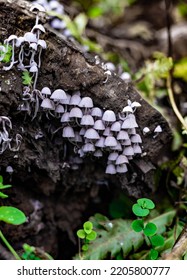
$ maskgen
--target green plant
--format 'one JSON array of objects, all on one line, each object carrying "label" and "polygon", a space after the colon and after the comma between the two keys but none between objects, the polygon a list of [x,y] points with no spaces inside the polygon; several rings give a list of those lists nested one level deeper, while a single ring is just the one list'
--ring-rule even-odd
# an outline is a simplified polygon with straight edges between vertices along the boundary
[{"label": "green plant", "polygon": [[5,63],[7,63],[11,61],[12,53],[12,48],[9,44],[8,48],[6,45],[0,44],[0,47],[3,47],[1,48],[6,50],[5,51],[0,49],[0,59],[2,56],[2,60],[0,60],[1,61]]},{"label": "green plant", "polygon": [[[98,238],[95,239],[94,242],[90,243],[88,249],[82,256],[78,255],[75,256],[75,259],[95,260],[110,259],[127,259],[125,258],[134,259],[140,259],[133,255],[136,253],[139,254],[144,251],[140,251],[145,241],[144,234],[137,234],[131,227],[132,220],[126,219],[119,219],[109,220],[107,217],[97,213],[89,219],[92,223],[97,233]],[[149,222],[154,223],[158,230],[159,234],[163,234],[167,235],[167,226],[171,224],[176,214],[176,210],[170,210],[160,215],[157,213],[152,213],[156,215],[150,219]],[[166,241],[170,241],[169,245],[171,249],[171,244],[175,243],[173,231],[172,234],[168,235]],[[168,248],[165,241],[164,247],[159,247],[159,252],[161,253]],[[146,259],[148,254],[149,254],[149,250],[146,250],[142,256],[141,254],[141,259]]]},{"label": "green plant", "polygon": [[[0,206],[0,221],[2,221],[6,223],[14,225],[18,225],[22,224],[26,221],[26,217],[24,213],[20,210],[17,208],[10,206]],[[21,259],[7,240],[3,234],[1,230],[0,231],[0,237],[1,239],[7,247],[17,260],[19,260]],[[0,176],[0,189],[4,189],[12,187],[10,186],[12,185],[4,185],[3,182],[3,178],[4,177]],[[0,193],[0,198],[7,198],[8,196],[1,192]]]},{"label": "green plant", "polygon": [[[88,221],[83,224],[83,229],[79,229],[77,232],[77,235],[79,239],[79,253],[81,257],[80,246],[83,252],[84,252],[88,250],[90,241],[92,241],[96,239],[97,235],[96,231],[93,230],[93,226],[92,222]],[[80,239],[84,240],[83,241],[83,243],[82,248],[80,245]]]},{"label": "green plant", "polygon": [[31,246],[25,243],[24,245],[23,243],[23,249],[24,251],[21,257],[22,257],[23,260],[52,260],[53,258],[47,253],[41,249],[33,246]]},{"label": "green plant", "polygon": [[149,241],[152,248],[151,249],[149,255],[150,259],[154,260],[158,258],[159,252],[155,248],[155,247],[164,245],[164,239],[162,235],[158,234],[156,234],[157,232],[157,227],[155,223],[149,222],[146,223],[143,218],[149,215],[150,211],[151,210],[155,208],[155,205],[153,201],[149,199],[145,198],[137,199],[137,203],[133,205],[132,210],[134,214],[139,218],[135,220],[134,220],[131,225],[133,230],[136,232],[141,232],[142,230],[145,236]]},{"label": "green plant", "polygon": [[22,77],[22,81],[23,85],[26,85],[31,86],[33,81],[32,82],[32,77],[30,75],[29,71],[25,70],[24,72],[23,70]]}]

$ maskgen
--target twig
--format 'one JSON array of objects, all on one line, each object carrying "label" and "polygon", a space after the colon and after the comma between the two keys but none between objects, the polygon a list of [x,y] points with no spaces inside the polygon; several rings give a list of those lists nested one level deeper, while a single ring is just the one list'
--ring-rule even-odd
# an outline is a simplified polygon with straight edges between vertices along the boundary
[{"label": "twig", "polygon": [[174,112],[177,117],[183,126],[184,126],[185,130],[187,130],[187,124],[181,114],[175,102],[172,88],[171,83],[171,75],[169,75],[167,79],[167,88],[170,102]]},{"label": "twig", "polygon": [[170,253],[165,254],[162,258],[164,260],[179,260],[184,256],[187,251],[187,224],[186,224],[183,230],[176,241]]}]

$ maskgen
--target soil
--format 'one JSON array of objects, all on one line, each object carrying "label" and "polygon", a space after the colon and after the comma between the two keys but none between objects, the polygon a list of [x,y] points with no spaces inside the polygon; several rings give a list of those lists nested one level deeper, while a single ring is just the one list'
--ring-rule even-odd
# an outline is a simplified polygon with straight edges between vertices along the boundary
[{"label": "soil", "polygon": [[[12,137],[19,133],[23,138],[19,152],[5,151],[0,157],[1,172],[5,182],[11,182],[13,188],[7,191],[10,197],[2,202],[6,205],[12,205],[24,211],[28,218],[28,222],[15,228],[11,225],[1,224],[2,231],[13,244],[15,249],[21,252],[22,244],[26,243],[42,248],[49,253],[56,259],[71,259],[77,251],[76,230],[81,227],[82,223],[92,215],[97,212],[107,215],[109,204],[118,192],[123,192],[133,198],[154,195],[155,190],[153,184],[155,168],[170,153],[171,133],[169,125],[163,116],[146,102],[137,91],[133,84],[125,82],[116,75],[111,75],[105,83],[106,76],[102,67],[95,64],[95,59],[93,54],[83,52],[76,43],[68,40],[60,34],[51,29],[44,17],[42,21],[46,30],[44,37],[48,46],[42,57],[42,66],[37,85],[39,89],[45,86],[55,89],[61,88],[70,93],[76,90],[80,90],[83,96],[91,96],[96,106],[120,112],[126,104],[128,100],[140,102],[142,106],[137,112],[137,119],[139,126],[139,132],[143,139],[143,149],[145,156],[136,158],[133,162],[127,175],[109,176],[105,174],[106,156],[101,160],[95,160],[91,158],[86,158],[78,170],[72,170],[71,163],[75,157],[73,146],[61,138],[61,131],[54,136],[51,136],[50,129],[56,130],[59,126],[59,120],[49,119],[44,116],[32,120],[32,116],[25,115],[17,110],[20,101],[22,89],[22,82],[20,72],[15,69],[5,72],[0,66],[0,115],[9,117],[13,123]],[[26,30],[30,31],[36,19],[29,11],[31,3],[20,0],[16,1],[0,0],[0,42],[4,41],[10,34],[23,34]],[[99,42],[105,42],[103,48],[110,48],[114,51],[119,50],[120,42],[127,45],[130,41],[131,54],[131,61],[137,59],[134,65],[134,69],[140,64],[141,60],[145,59],[144,54],[148,51],[147,56],[152,50],[151,42],[155,42],[156,38],[152,38],[149,42],[140,38],[133,41],[129,32],[129,38],[124,38],[121,26],[127,24],[126,22],[117,22],[110,33],[105,27],[105,34],[99,33],[98,29],[90,24],[88,34],[97,36]],[[162,21],[158,21],[156,14],[152,19],[146,14],[145,22],[155,27],[151,29],[151,34],[165,26]],[[153,138],[153,131],[157,125],[162,125],[163,131],[159,137]],[[149,127],[152,133],[147,136],[142,135],[143,127]],[[139,20],[145,14],[143,0],[140,7]],[[133,57],[139,45],[144,52],[139,56]],[[13,175],[6,173],[6,167],[10,165],[14,168]],[[148,6],[150,10],[154,9],[154,5],[159,6],[154,0],[152,4]],[[36,135],[40,130],[44,136],[36,140]],[[128,22],[128,26],[132,23],[131,17]],[[132,10],[135,16],[137,10]]]}]

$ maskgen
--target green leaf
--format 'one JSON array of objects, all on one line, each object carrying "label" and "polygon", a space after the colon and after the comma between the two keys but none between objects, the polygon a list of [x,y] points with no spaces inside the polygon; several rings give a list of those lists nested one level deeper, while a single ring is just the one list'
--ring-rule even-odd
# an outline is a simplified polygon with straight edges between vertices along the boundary
[{"label": "green leaf", "polygon": [[25,70],[24,72],[23,70],[22,77],[22,81],[23,85],[31,85],[32,83],[32,77],[30,75],[29,71]]},{"label": "green leaf", "polygon": [[0,177],[0,183],[3,184],[3,178],[1,174]]},{"label": "green leaf", "polygon": [[153,223],[150,223],[146,224],[146,225],[143,231],[146,236],[151,236],[155,234],[157,230],[157,228],[155,224]]},{"label": "green leaf", "polygon": [[2,62],[7,63],[11,61],[12,53],[12,47],[9,45],[7,50],[7,46],[5,45],[0,44],[0,46],[4,46],[7,51],[6,52],[0,51],[0,55],[1,57],[4,53],[4,57],[2,61]]},{"label": "green leaf", "polygon": [[82,229],[81,229],[77,231],[77,235],[79,238],[84,239],[86,236],[86,234],[84,230]]},{"label": "green leaf", "polygon": [[[97,231],[98,238],[94,242],[90,244],[88,251],[84,254],[83,258],[87,260],[100,260],[104,259],[109,256],[116,256],[119,252],[123,252],[123,257],[125,258],[132,252],[137,252],[139,248],[144,244],[144,238],[143,234],[137,234],[131,227],[132,220],[127,220],[119,219],[108,221],[113,225],[110,231],[107,230],[103,227],[101,225],[102,222],[97,222],[94,216],[89,219],[94,225],[94,227]],[[153,219],[151,219],[148,221],[155,223],[158,229],[158,232],[162,234],[165,232],[167,226],[171,224],[176,214],[176,211],[172,210],[161,215]],[[75,255],[75,259],[79,259],[79,255]]]},{"label": "green leaf", "polygon": [[132,228],[135,232],[139,232],[143,230],[144,229],[144,225],[143,220],[134,220],[131,225]]},{"label": "green leaf", "polygon": [[82,251],[87,251],[89,247],[89,245],[88,244],[84,244],[82,247]]},{"label": "green leaf", "polygon": [[150,209],[154,209],[155,207],[155,205],[152,200],[146,198],[142,198],[137,200],[137,204],[143,208]]},{"label": "green leaf", "polygon": [[98,234],[94,231],[93,231],[87,235],[86,238],[87,240],[92,241],[96,239],[97,235]]},{"label": "green leaf", "polygon": [[185,81],[187,81],[187,57],[184,57],[175,64],[174,69],[173,76],[176,78],[180,78],[184,80]]},{"label": "green leaf", "polygon": [[150,211],[147,209],[143,209],[140,205],[136,204],[134,204],[132,208],[133,213],[137,216],[142,217],[144,217],[148,215]]},{"label": "green leaf", "polygon": [[7,195],[2,192],[0,192],[0,198],[4,198],[3,199],[8,197],[8,195]]},{"label": "green leaf", "polygon": [[84,230],[86,233],[87,234],[91,233],[91,232],[93,228],[93,224],[89,221],[88,221],[84,223],[83,226]]},{"label": "green leaf", "polygon": [[83,13],[81,13],[77,15],[74,20],[75,26],[76,24],[77,31],[79,34],[79,36],[83,35],[83,34],[85,30],[85,28],[87,24],[88,20],[87,16]]},{"label": "green leaf", "polygon": [[12,187],[12,185],[3,185],[1,182],[0,185],[0,189],[6,189]]},{"label": "green leaf", "polygon": [[158,254],[159,254],[157,250],[153,249],[151,249],[149,255],[151,260],[156,260],[158,258]]},{"label": "green leaf", "polygon": [[159,246],[163,246],[164,244],[164,240],[163,236],[159,235],[155,235],[150,238],[151,242],[151,243],[154,247]]},{"label": "green leaf", "polygon": [[0,221],[3,221],[9,224],[15,225],[19,225],[24,223],[25,221],[26,223],[26,217],[24,213],[20,210],[14,207],[8,206],[1,206],[0,209]]},{"label": "green leaf", "polygon": [[88,11],[89,12],[87,12],[89,17],[91,18],[95,18],[101,16],[103,12],[101,8],[99,7],[93,6],[95,7],[91,7]]}]

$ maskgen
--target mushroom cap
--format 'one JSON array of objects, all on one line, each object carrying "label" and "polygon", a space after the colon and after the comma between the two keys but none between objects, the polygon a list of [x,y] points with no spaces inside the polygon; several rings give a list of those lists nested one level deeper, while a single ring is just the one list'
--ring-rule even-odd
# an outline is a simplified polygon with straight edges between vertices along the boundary
[{"label": "mushroom cap", "polygon": [[73,128],[71,126],[67,126],[63,128],[63,131],[62,136],[65,138],[74,138],[75,136],[75,134]]},{"label": "mushroom cap", "polygon": [[106,110],[103,114],[102,119],[103,121],[108,122],[115,122],[116,120],[116,116],[114,112],[115,111],[110,110]]},{"label": "mushroom cap", "polygon": [[9,173],[13,173],[14,171],[12,167],[12,165],[11,167],[10,165],[6,167],[6,172]]},{"label": "mushroom cap", "polygon": [[75,107],[71,109],[69,117],[72,118],[80,118],[80,120],[83,116],[83,114],[80,108],[76,107]]},{"label": "mushroom cap", "polygon": [[79,133],[81,136],[85,136],[84,135],[86,131],[86,128],[83,127],[83,129],[82,127]]},{"label": "mushroom cap", "polygon": [[36,51],[37,49],[37,44],[34,42],[30,44],[29,47]]},{"label": "mushroom cap", "polygon": [[70,113],[69,112],[65,112],[62,116],[60,122],[63,123],[70,122],[70,118],[69,115]]},{"label": "mushroom cap", "polygon": [[131,140],[129,139],[125,140],[120,141],[123,146],[130,146],[131,144]]},{"label": "mushroom cap", "polygon": [[90,152],[94,152],[95,151],[95,147],[94,144],[90,143],[86,143],[85,146],[84,144],[82,148],[84,153]]},{"label": "mushroom cap", "polygon": [[64,90],[60,89],[56,89],[52,94],[50,98],[54,100],[60,100],[67,99],[67,96]]},{"label": "mushroom cap", "polygon": [[110,129],[110,127],[106,127],[103,133],[104,136],[108,136],[113,134],[112,133]]},{"label": "mushroom cap", "polygon": [[15,35],[10,35],[7,39],[6,38],[4,42],[9,42],[15,40],[17,40],[18,37]]},{"label": "mushroom cap", "polygon": [[82,143],[83,141],[82,137],[81,136],[78,131],[75,131],[75,136],[73,140],[74,141],[78,143]]},{"label": "mushroom cap", "polygon": [[99,140],[96,141],[95,146],[100,148],[104,148],[105,147],[104,142],[105,144],[105,137],[101,136]]},{"label": "mushroom cap", "polygon": [[141,107],[141,104],[138,102],[134,101],[133,103],[132,101],[131,107],[134,108]]},{"label": "mushroom cap", "polygon": [[117,135],[117,140],[125,140],[129,139],[129,137],[128,133],[124,130],[120,130]]},{"label": "mushroom cap", "polygon": [[131,107],[132,106],[127,105],[129,106],[125,106],[122,111],[123,112],[133,113],[133,111]]},{"label": "mushroom cap", "polygon": [[128,170],[126,164],[124,163],[125,164],[117,165],[116,168],[116,172],[119,173],[126,173]]},{"label": "mushroom cap", "polygon": [[125,119],[122,124],[122,129],[129,129],[138,127],[138,124],[136,123],[135,116],[133,114],[129,114],[131,115],[128,115]]},{"label": "mushroom cap", "polygon": [[122,146],[119,141],[117,141],[117,145],[109,148],[111,148],[111,150],[118,151],[122,151]]},{"label": "mushroom cap", "polygon": [[100,137],[98,133],[95,129],[91,128],[90,128],[88,129],[87,129],[84,135],[85,138],[93,140],[97,140],[101,138]]},{"label": "mushroom cap", "polygon": [[70,99],[69,104],[70,105],[74,105],[75,106],[79,105],[79,104],[81,100],[81,99],[80,95],[76,94],[73,94]]},{"label": "mushroom cap", "polygon": [[94,107],[93,109],[92,107],[91,114],[93,117],[97,117],[102,118],[103,112],[103,110],[98,107]]},{"label": "mushroom cap", "polygon": [[128,146],[126,147],[125,147],[123,151],[123,155],[129,156],[133,156],[134,154],[134,150],[132,146]]},{"label": "mushroom cap", "polygon": [[98,157],[98,158],[103,156],[103,152],[99,149],[95,151],[93,155],[96,157]]},{"label": "mushroom cap", "polygon": [[121,130],[121,123],[118,121],[114,122],[111,126],[111,131],[118,132]]},{"label": "mushroom cap", "polygon": [[159,125],[155,128],[154,132],[157,133],[163,132],[162,131],[162,129],[160,125]]},{"label": "mushroom cap", "polygon": [[142,140],[139,134],[134,134],[136,135],[131,136],[131,142],[134,143],[142,143]]},{"label": "mushroom cap", "polygon": [[91,98],[89,97],[83,97],[80,102],[79,105],[79,107],[84,108],[82,107],[87,108],[93,108],[93,102]]},{"label": "mushroom cap", "polygon": [[16,47],[20,47],[20,46],[24,41],[25,43],[25,38],[21,36],[17,38],[16,43]]},{"label": "mushroom cap", "polygon": [[26,41],[30,43],[33,42],[37,43],[37,39],[36,34],[34,34],[31,32],[26,32],[24,35],[25,42]]},{"label": "mushroom cap", "polygon": [[142,153],[142,149],[141,148],[138,144],[134,144],[133,146],[134,154],[141,154]]},{"label": "mushroom cap", "polygon": [[38,24],[36,25],[32,28],[31,32],[34,32],[35,30],[39,30],[44,33],[45,33],[45,28],[42,26],[44,25]]},{"label": "mushroom cap", "polygon": [[94,129],[101,131],[105,130],[105,127],[102,120],[98,119],[100,120],[96,120],[94,124]]},{"label": "mushroom cap", "polygon": [[38,67],[36,65],[32,65],[29,70],[29,72],[34,73],[38,72]]},{"label": "mushroom cap", "polygon": [[94,120],[92,116],[90,115],[83,115],[83,116],[80,123],[82,126],[93,126],[94,124]]},{"label": "mushroom cap", "polygon": [[64,109],[63,105],[59,104],[58,104],[55,109],[56,114],[57,113],[61,113],[60,114],[64,113]]},{"label": "mushroom cap", "polygon": [[122,154],[118,156],[115,163],[116,165],[120,165],[126,163],[128,163],[128,158],[124,155]]},{"label": "mushroom cap", "polygon": [[38,45],[42,47],[44,49],[48,48],[47,47],[47,45],[45,41],[46,40],[39,39],[38,41]]},{"label": "mushroom cap", "polygon": [[51,21],[51,23],[50,24],[52,28],[57,29],[64,29],[66,27],[66,23],[63,21],[59,19],[55,18]]},{"label": "mushroom cap", "polygon": [[53,101],[48,98],[47,98],[43,99],[43,100],[40,106],[44,109],[55,110],[55,106],[53,102]]},{"label": "mushroom cap", "polygon": [[135,128],[132,128],[128,129],[128,134],[131,135],[135,135],[136,133],[136,129]]},{"label": "mushroom cap", "polygon": [[105,171],[106,174],[116,174],[116,169],[114,164],[108,164]]},{"label": "mushroom cap", "polygon": [[148,127],[144,127],[143,129],[143,133],[144,135],[148,133],[149,131],[150,133],[150,129]]},{"label": "mushroom cap", "polygon": [[82,149],[82,148],[78,150],[78,153],[81,158],[85,156],[85,154]]},{"label": "mushroom cap", "polygon": [[43,87],[41,91],[42,94],[47,95],[51,95],[51,91],[49,87]]},{"label": "mushroom cap", "polygon": [[105,140],[104,145],[107,147],[113,147],[117,145],[117,141],[116,141],[115,137],[111,136],[107,136]]},{"label": "mushroom cap", "polygon": [[65,105],[69,105],[70,100],[71,96],[70,94],[66,93],[67,98],[66,99],[62,99],[58,102],[60,102],[60,104]]},{"label": "mushroom cap", "polygon": [[37,3],[36,3],[32,5],[30,9],[30,11],[32,11],[36,10],[40,12],[45,12],[46,11],[44,7],[41,5]]},{"label": "mushroom cap", "polygon": [[109,154],[108,159],[110,161],[116,161],[117,157],[118,159],[119,154],[117,152],[113,152]]}]

